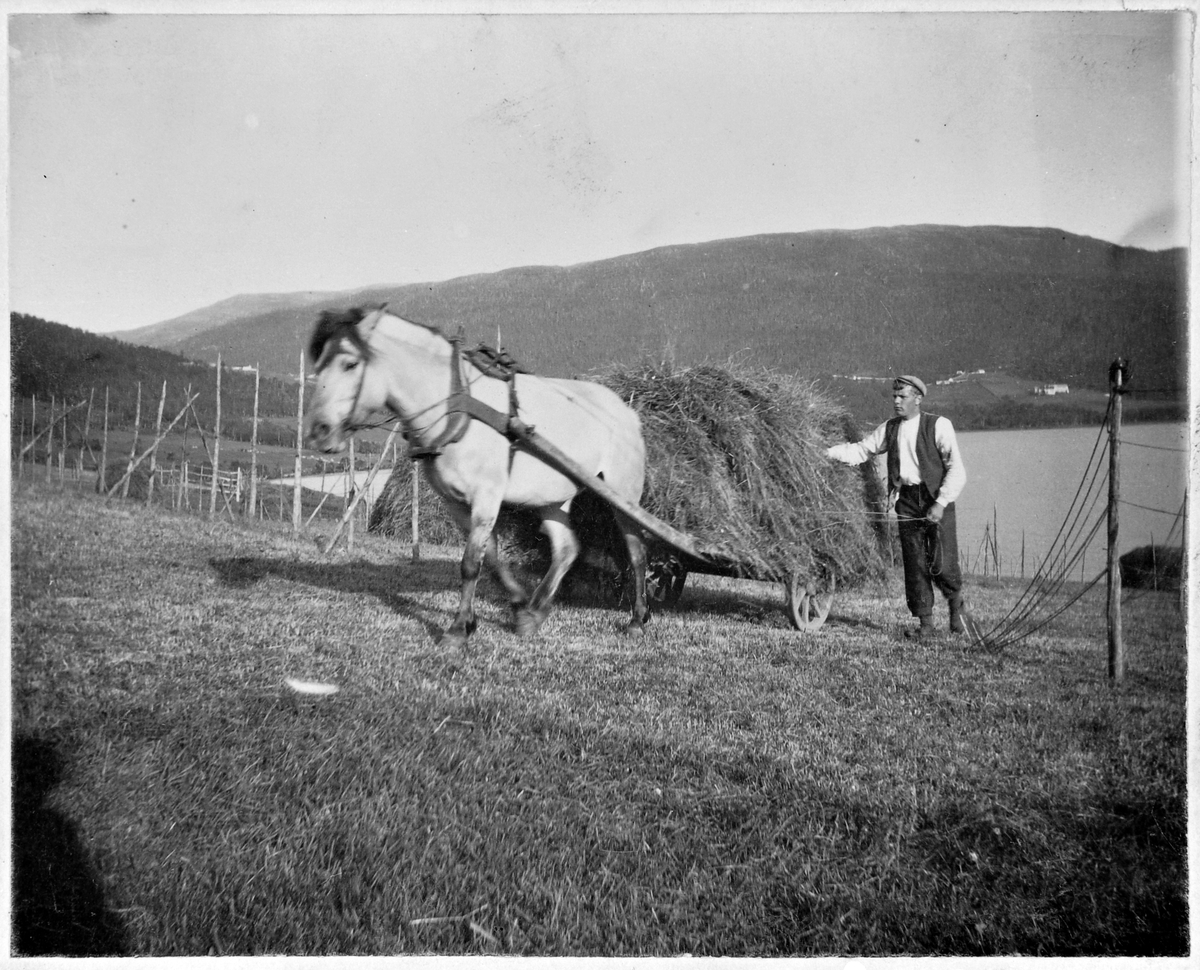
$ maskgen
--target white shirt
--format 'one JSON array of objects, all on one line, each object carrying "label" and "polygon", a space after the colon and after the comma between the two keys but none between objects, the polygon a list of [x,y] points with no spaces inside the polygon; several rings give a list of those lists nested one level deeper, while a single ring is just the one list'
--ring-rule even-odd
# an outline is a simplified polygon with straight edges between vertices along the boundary
[{"label": "white shirt", "polygon": [[[939,415],[934,424],[935,443],[944,465],[944,477],[934,501],[944,507],[956,500],[966,483],[966,474],[952,424],[949,419]],[[826,456],[850,465],[857,465],[885,452],[887,445],[886,431],[888,422],[884,422],[869,435],[860,441],[835,445],[827,449]],[[920,413],[901,421],[897,437],[900,481],[904,484],[919,484],[921,480],[916,453],[916,444],[920,421]]]}]

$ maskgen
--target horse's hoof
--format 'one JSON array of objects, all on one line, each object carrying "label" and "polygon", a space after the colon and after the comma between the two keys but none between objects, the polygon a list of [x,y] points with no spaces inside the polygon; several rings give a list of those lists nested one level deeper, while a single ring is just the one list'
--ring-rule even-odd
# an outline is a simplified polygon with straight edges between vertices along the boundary
[{"label": "horse's hoof", "polygon": [[633,637],[639,637],[644,636],[645,632],[644,624],[631,622],[625,629],[625,635]]},{"label": "horse's hoof", "polygon": [[519,637],[528,637],[536,634],[543,620],[532,611],[527,609],[523,609],[518,612],[516,619],[516,630]]}]

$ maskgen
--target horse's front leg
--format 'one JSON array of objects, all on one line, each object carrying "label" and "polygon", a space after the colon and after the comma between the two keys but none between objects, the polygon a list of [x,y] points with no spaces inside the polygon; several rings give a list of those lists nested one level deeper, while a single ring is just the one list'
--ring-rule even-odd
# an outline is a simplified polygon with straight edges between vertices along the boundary
[{"label": "horse's front leg", "polygon": [[497,517],[499,506],[497,502],[483,507],[477,504],[467,511],[465,506],[461,508],[451,508],[452,513],[459,522],[466,536],[465,548],[460,566],[461,587],[459,608],[454,620],[444,632],[440,642],[445,646],[462,648],[476,625],[474,602],[481,566]]}]

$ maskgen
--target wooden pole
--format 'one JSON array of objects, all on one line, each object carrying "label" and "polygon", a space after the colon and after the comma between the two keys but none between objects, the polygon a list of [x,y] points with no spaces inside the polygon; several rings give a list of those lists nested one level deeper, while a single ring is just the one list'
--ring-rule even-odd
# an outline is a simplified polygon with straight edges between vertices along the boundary
[{"label": "wooden pole", "polygon": [[214,446],[212,460],[213,475],[210,494],[209,513],[210,518],[216,514],[216,502],[219,485],[218,480],[221,422],[221,355],[219,351],[216,366],[216,404],[214,434]]},{"label": "wooden pole", "polygon": [[[150,461],[146,503],[148,507],[151,503],[154,489],[157,466],[157,449],[151,453]],[[160,402],[158,407],[155,431],[156,439],[160,439],[163,414],[166,394],[167,382],[164,380],[160,397]]]},{"label": "wooden pole", "polygon": [[358,503],[364,495],[368,493],[373,480],[382,464],[388,447],[400,430],[400,423],[396,422],[392,427],[385,445],[374,465],[369,472],[362,489],[356,491],[353,501],[345,511],[332,536],[327,539],[317,537],[316,544],[322,553],[328,553],[335,545],[353,514]]},{"label": "wooden pole", "polygon": [[257,514],[257,440],[260,378],[260,364],[256,363],[255,368],[255,388],[252,425],[251,454],[251,459],[249,489],[249,506],[251,519]]},{"label": "wooden pole", "polygon": [[35,467],[31,471],[31,477],[35,475],[36,463],[36,455],[33,448],[33,444],[37,441],[38,436],[36,426],[37,400],[36,393],[32,397],[31,431],[30,429],[31,439],[30,445],[31,457],[31,462]]},{"label": "wooden pole", "polygon": [[192,398],[171,423],[165,431],[161,433],[145,452],[134,460],[125,474],[107,493],[110,499],[118,487],[124,484],[132,473],[157,447],[162,439],[166,437],[174,427],[176,423],[183,418],[192,402],[196,398]]},{"label": "wooden pole", "polygon": [[91,448],[89,436],[90,432],[90,422],[92,413],[94,398],[94,385],[90,391],[87,411],[85,418],[83,434],[83,442],[80,448],[80,465],[82,468],[83,456],[83,449],[85,445],[95,462],[96,457]]},{"label": "wooden pole", "polygon": [[305,375],[305,364],[304,351],[302,350],[300,356],[299,388],[298,395],[297,432],[293,498],[293,530],[297,532],[301,529],[301,487],[304,410],[303,406]]},{"label": "wooden pole", "polygon": [[64,412],[61,419],[61,441],[58,462],[59,483],[62,487],[64,480],[65,460],[67,447],[68,425],[67,419],[69,412],[65,398],[64,400]]},{"label": "wooden pole", "polygon": [[141,382],[137,381],[137,388],[135,414],[135,423],[129,461],[122,489],[122,498],[127,499],[131,480],[134,460],[136,456],[140,426],[141,393],[142,387]]},{"label": "wooden pole", "polygon": [[413,562],[420,562],[419,506],[419,464],[414,460],[411,464],[411,523],[412,557]]},{"label": "wooden pole", "polygon": [[106,481],[106,473],[108,442],[109,404],[109,388],[106,384],[102,443],[100,467],[97,483],[97,491],[102,494],[107,494]]},{"label": "wooden pole", "polygon": [[348,474],[345,510],[348,521],[347,526],[347,550],[353,553],[355,530],[355,522],[352,513],[354,506],[358,504],[355,485],[355,440],[352,434],[349,439],[348,462]]},{"label": "wooden pole", "polygon": [[1120,601],[1122,585],[1118,552],[1119,527],[1118,514],[1120,497],[1119,454],[1122,408],[1123,378],[1127,361],[1118,357],[1110,367],[1110,392],[1112,396],[1109,443],[1110,456],[1107,543],[1107,611],[1108,637],[1108,675],[1111,680],[1121,682],[1124,674],[1124,654],[1121,621]]},{"label": "wooden pole", "polygon": [[50,410],[46,448],[46,482],[50,485],[52,469],[53,438],[55,423],[56,399],[52,393],[50,401]]}]

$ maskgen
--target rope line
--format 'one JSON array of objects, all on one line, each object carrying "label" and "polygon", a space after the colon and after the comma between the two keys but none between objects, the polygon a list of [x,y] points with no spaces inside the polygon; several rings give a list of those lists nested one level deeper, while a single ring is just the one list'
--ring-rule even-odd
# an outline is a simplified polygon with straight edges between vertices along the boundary
[{"label": "rope line", "polygon": [[982,639],[996,649],[1013,644],[1042,628],[1080,598],[1098,579],[1086,585],[1062,607],[1035,621],[1035,615],[1060,593],[1074,567],[1079,563],[1106,520],[1102,514],[1088,524],[1103,493],[1102,487],[1108,478],[1103,460],[1108,450],[1103,434],[1110,424],[1113,402],[1111,398],[1085,469],[1067,512],[1048,553],[1039,566],[1029,584],[1010,610]]},{"label": "rope line", "polygon": [[1190,449],[1179,447],[1151,445],[1122,439],[1118,439],[1120,444],[1130,446],[1163,451],[1182,453],[1188,453]]},{"label": "rope line", "polygon": [[1119,504],[1126,505],[1147,511],[1159,513],[1173,517],[1177,517],[1180,513],[1167,510],[1155,508],[1138,504],[1120,498]]}]

